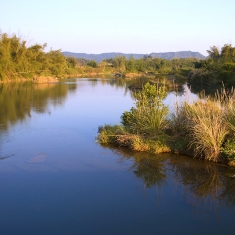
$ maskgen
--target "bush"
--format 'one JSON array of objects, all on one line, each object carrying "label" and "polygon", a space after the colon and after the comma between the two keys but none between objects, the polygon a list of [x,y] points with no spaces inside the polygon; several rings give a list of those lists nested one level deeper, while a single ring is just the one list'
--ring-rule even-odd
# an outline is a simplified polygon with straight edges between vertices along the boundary
[{"label": "bush", "polygon": [[136,107],[134,107],[129,111],[124,112],[121,117],[121,121],[124,126],[128,129],[130,133],[135,134],[140,134],[140,135],[153,137],[161,134],[166,125],[166,116],[168,112],[168,107],[164,106],[162,101],[166,94],[165,87],[157,87],[148,83],[146,83],[142,91],[133,94],[136,99]]},{"label": "bush", "polygon": [[98,65],[96,61],[95,60],[91,60],[86,64],[89,66],[94,67],[92,68],[97,68]]},{"label": "bush", "polygon": [[228,139],[225,143],[221,150],[222,152],[222,154],[223,152],[228,159],[229,157],[229,160],[235,160],[235,141],[230,139]]}]

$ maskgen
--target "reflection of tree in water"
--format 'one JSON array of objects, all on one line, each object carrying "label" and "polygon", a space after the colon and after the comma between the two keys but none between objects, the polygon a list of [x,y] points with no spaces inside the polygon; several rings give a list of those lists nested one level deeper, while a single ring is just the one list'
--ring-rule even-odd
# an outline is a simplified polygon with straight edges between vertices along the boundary
[{"label": "reflection of tree in water", "polygon": [[214,207],[215,211],[219,209],[221,203],[227,207],[233,208],[235,204],[235,180],[231,177],[234,173],[234,169],[203,161],[203,162],[194,159],[190,159],[186,160],[186,158],[179,160],[181,159],[172,158],[170,162],[171,171],[175,172],[173,175],[176,183],[180,182],[188,193],[186,198],[194,203],[204,203],[207,209],[210,204],[210,208]]},{"label": "reflection of tree in water", "polygon": [[224,189],[219,196],[219,200],[226,206],[231,208],[234,207],[235,203],[235,179],[230,177],[225,177],[223,180]]},{"label": "reflection of tree in water", "polygon": [[[213,85],[214,86],[197,85],[188,83],[188,85],[190,88],[192,92],[192,93],[197,94],[202,94],[207,96],[211,95],[213,96],[215,95],[217,91],[222,91],[220,90],[224,88],[224,87],[222,83],[221,84]],[[225,88],[227,89],[226,86]],[[229,90],[231,89],[230,87]]]},{"label": "reflection of tree in water", "polygon": [[213,165],[209,163],[204,162],[200,164],[201,162],[198,164],[197,160],[191,161],[191,159],[187,161],[182,161],[172,160],[171,163],[172,171],[174,171],[174,178],[176,182],[181,182],[187,189],[188,190],[200,198],[202,198],[206,196],[210,196],[212,198],[217,198],[220,192],[223,188],[222,179],[221,180],[222,175],[220,174],[216,165]]},{"label": "reflection of tree in water", "polygon": [[108,79],[106,80],[108,85],[109,83],[111,86],[120,87],[126,87],[127,85],[126,79],[124,78],[115,78],[111,79]]},{"label": "reflection of tree in water", "polygon": [[[24,120],[26,116],[30,116],[30,102],[28,102],[30,95],[27,88],[28,84],[24,83],[9,83],[5,84],[0,84],[0,105],[1,109],[0,116],[0,124],[2,125],[2,129],[7,129],[8,122],[13,123]],[[23,95],[22,94],[22,90],[24,90]]]},{"label": "reflection of tree in water", "polygon": [[110,76],[106,77],[104,76],[100,78],[89,78],[88,81],[92,83],[90,84],[94,87],[98,85],[100,83],[104,85],[108,84],[113,87],[118,88],[124,88],[125,90],[125,94],[127,93],[129,89],[128,88],[127,82],[125,78],[110,78]]},{"label": "reflection of tree in water", "polygon": [[135,152],[122,148],[107,146],[109,148],[117,154],[122,156],[119,160],[131,159],[135,161],[130,168],[137,177],[143,181],[146,187],[150,188],[156,186],[160,188],[165,186],[167,183],[167,179],[172,179],[176,184],[180,184],[185,190],[185,198],[190,204],[195,206],[199,204],[205,205],[205,210],[214,208],[217,211],[222,204],[227,207],[234,208],[235,204],[235,179],[230,176],[234,175],[234,168],[232,168],[208,162],[202,161],[188,157],[170,154],[154,155],[143,153]]},{"label": "reflection of tree in water", "polygon": [[108,79],[106,81],[108,82],[106,83],[117,88],[125,88],[125,94],[127,93],[128,89],[128,87],[127,82],[125,78],[116,78],[112,79]]},{"label": "reflection of tree in water", "polygon": [[146,159],[144,159],[140,161],[136,161],[132,166],[133,172],[137,177],[137,178],[142,179],[147,187],[148,188],[150,188],[154,186],[158,186],[159,188],[166,184],[166,180],[167,176],[166,176],[164,167],[163,166],[160,162]]},{"label": "reflection of tree in water", "polygon": [[93,78],[88,78],[88,80],[91,84],[94,87],[98,85],[99,83],[104,84],[102,85],[108,84],[114,87],[119,88],[125,88],[125,94],[127,93],[128,89],[128,87],[127,82],[125,78],[110,78],[110,76],[106,77],[107,76],[104,76],[100,78],[95,77]]},{"label": "reflection of tree in water", "polygon": [[92,87],[98,86],[97,85],[99,80],[96,78],[89,78],[89,82],[91,83]]},{"label": "reflection of tree in water", "polygon": [[14,124],[17,122],[22,121],[31,116],[31,111],[33,110],[40,113],[43,113],[47,111],[50,105],[54,106],[54,107],[62,105],[68,92],[68,86],[64,84],[33,84],[30,82],[23,83],[14,83],[0,84],[0,94],[1,92],[0,101],[0,105],[1,109],[0,116],[0,124],[7,130],[9,123]]},{"label": "reflection of tree in water", "polygon": [[[147,188],[150,188],[154,186],[158,186],[159,188],[166,184],[166,180],[167,176],[166,174],[166,170],[163,163],[166,159],[166,155],[160,155],[160,153],[157,159],[156,155],[140,152],[133,152],[125,148],[118,148],[114,146],[114,148],[112,145],[111,149],[114,153],[121,156],[120,161],[121,162],[127,159],[133,159],[134,161],[133,165],[127,170],[132,170],[136,177],[143,181]],[[109,148],[111,146],[107,146],[103,145],[104,148],[108,147]]]}]

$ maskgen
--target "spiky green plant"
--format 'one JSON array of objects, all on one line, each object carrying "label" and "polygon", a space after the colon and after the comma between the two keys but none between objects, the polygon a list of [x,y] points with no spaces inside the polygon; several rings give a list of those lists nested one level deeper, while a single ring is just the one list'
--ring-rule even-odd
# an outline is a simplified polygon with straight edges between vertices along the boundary
[{"label": "spiky green plant", "polygon": [[121,117],[122,123],[130,132],[130,133],[153,137],[159,135],[165,127],[167,122],[166,121],[166,116],[168,112],[168,108],[163,103],[163,99],[166,95],[166,91],[165,87],[159,87],[146,83],[142,91],[134,94],[134,96],[136,99],[136,107],[134,107],[129,111],[124,112]]}]

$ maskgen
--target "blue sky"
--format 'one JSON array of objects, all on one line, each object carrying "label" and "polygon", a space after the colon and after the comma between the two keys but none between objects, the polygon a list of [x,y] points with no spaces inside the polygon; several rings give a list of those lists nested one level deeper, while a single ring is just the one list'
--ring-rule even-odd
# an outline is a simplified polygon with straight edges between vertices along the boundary
[{"label": "blue sky", "polygon": [[235,6],[235,0],[196,0],[198,1],[187,0],[82,0],[0,0],[0,29],[2,33],[15,34],[28,42],[28,45],[37,43],[40,44],[47,43],[47,51],[51,48],[55,50],[60,49],[64,51],[91,53],[113,52],[136,53],[143,53],[177,51],[188,50],[197,51],[207,56],[206,50],[214,45],[220,48],[227,43],[231,44],[235,47],[235,16],[234,12]]}]

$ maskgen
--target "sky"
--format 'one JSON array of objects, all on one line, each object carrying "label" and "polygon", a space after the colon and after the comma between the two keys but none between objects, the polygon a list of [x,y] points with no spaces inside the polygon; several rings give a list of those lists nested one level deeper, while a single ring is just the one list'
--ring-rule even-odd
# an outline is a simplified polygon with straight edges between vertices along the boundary
[{"label": "sky", "polygon": [[0,0],[0,32],[18,36],[27,41],[28,46],[35,44],[42,44],[47,43],[46,51],[51,49],[81,53],[89,53],[94,54],[110,52],[136,53],[147,54],[154,52],[164,52],[189,51],[199,52],[204,55],[208,55],[206,51],[214,45],[220,48],[225,44],[231,44],[235,47],[235,16],[234,12],[235,6],[235,0],[199,0],[195,1],[191,0]]}]

